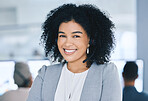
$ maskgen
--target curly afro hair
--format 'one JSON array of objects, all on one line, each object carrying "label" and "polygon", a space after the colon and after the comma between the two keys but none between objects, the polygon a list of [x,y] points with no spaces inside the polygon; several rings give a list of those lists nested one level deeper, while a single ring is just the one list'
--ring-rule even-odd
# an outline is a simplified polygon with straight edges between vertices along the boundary
[{"label": "curly afro hair", "polygon": [[58,35],[58,31],[59,27],[62,22],[67,22],[73,20],[81,25],[87,33],[87,34],[90,39],[90,41],[89,54],[87,54],[87,58],[85,61],[95,62],[98,64],[102,64],[109,61],[111,51],[113,50],[115,43],[114,44],[115,37],[114,39],[113,31],[114,25],[107,15],[98,8],[96,6],[89,4],[78,5],[74,4],[65,4],[61,6],[60,6],[57,8],[50,11],[45,22],[44,22],[42,26],[43,32],[41,38],[41,42],[44,46],[46,56],[50,56],[53,60],[54,61],[59,60],[57,61],[62,62],[62,60],[64,60],[58,49],[57,42]]}]

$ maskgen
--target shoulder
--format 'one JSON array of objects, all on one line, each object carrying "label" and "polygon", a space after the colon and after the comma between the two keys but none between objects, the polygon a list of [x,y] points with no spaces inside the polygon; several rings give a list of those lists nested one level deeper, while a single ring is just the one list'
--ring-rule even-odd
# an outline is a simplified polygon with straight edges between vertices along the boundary
[{"label": "shoulder", "polygon": [[93,63],[93,67],[96,67],[96,69],[102,69],[102,71],[117,71],[117,69],[116,65],[112,62],[108,62],[106,63],[97,65],[96,63]]},{"label": "shoulder", "polygon": [[96,71],[97,73],[97,71],[102,74],[103,78],[107,78],[106,77],[110,78],[116,76],[118,79],[119,74],[118,76],[118,70],[115,64],[111,62],[107,62],[109,63],[99,64],[93,63],[92,65],[93,69],[92,67],[93,71]]},{"label": "shoulder", "polygon": [[1,96],[0,97],[0,101],[5,101],[9,99],[15,94],[15,90],[11,90],[6,92]]},{"label": "shoulder", "polygon": [[49,69],[57,69],[63,66],[63,64],[61,63],[57,63],[59,64],[55,64],[48,66],[46,66],[48,70]]},{"label": "shoulder", "polygon": [[115,64],[111,62],[107,62],[109,63],[100,64],[102,65],[97,65],[97,68],[101,68],[103,79],[103,80],[106,79],[104,80],[108,79],[113,80],[114,79],[118,80],[119,78],[118,70]]},{"label": "shoulder", "polygon": [[143,100],[144,101],[148,101],[148,94],[147,94],[143,92],[141,93],[140,94],[140,95]]},{"label": "shoulder", "polygon": [[48,70],[54,70],[58,69],[63,65],[61,64],[56,64],[52,65],[48,65],[50,66],[43,65],[42,68],[37,72],[40,73],[44,72]]},{"label": "shoulder", "polygon": [[118,72],[117,68],[115,64],[111,62],[107,62],[109,63],[102,64],[104,65],[103,68],[103,73],[104,77],[105,77],[109,76],[111,78],[110,76],[115,77],[115,76],[118,77]]},{"label": "shoulder", "polygon": [[46,73],[48,72],[48,74],[51,72],[55,73],[54,72],[55,70],[55,72],[62,69],[62,64],[53,64],[55,65],[51,65],[49,66],[43,65],[42,67],[38,72],[38,76],[42,78],[43,78]]},{"label": "shoulder", "polygon": [[109,71],[116,72],[117,70],[117,68],[115,64],[111,62],[107,62],[109,63],[105,63],[104,66],[104,71]]},{"label": "shoulder", "polygon": [[11,90],[6,92],[0,97],[5,97],[10,95],[15,92],[13,91],[15,90]]}]

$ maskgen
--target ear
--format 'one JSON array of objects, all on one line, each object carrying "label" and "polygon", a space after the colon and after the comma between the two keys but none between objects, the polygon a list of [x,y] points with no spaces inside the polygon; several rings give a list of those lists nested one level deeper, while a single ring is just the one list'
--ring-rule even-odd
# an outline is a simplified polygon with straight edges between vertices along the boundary
[{"label": "ear", "polygon": [[28,87],[32,87],[31,86],[33,82],[33,81],[32,77],[29,78]]}]

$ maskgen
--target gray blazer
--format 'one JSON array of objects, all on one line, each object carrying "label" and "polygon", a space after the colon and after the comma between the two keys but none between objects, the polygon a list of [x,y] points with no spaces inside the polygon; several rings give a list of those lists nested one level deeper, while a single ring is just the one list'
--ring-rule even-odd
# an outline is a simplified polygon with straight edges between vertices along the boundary
[{"label": "gray blazer", "polygon": [[[80,99],[80,101],[121,101],[121,89],[120,82],[117,69],[115,65],[112,63],[107,63],[102,65],[98,65],[95,63],[93,63],[90,68],[87,75],[83,88]],[[56,90],[60,76],[62,69],[62,64],[55,64],[57,65],[48,66],[44,66],[39,70],[38,75],[35,80],[31,88],[28,99],[27,101],[54,101],[54,98]]]}]

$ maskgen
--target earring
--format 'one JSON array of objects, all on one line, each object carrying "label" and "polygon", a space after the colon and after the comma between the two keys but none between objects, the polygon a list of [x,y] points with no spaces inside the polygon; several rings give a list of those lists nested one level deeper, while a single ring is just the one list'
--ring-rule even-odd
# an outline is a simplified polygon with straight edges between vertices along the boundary
[{"label": "earring", "polygon": [[90,45],[88,43],[87,54],[89,54],[89,47]]},{"label": "earring", "polygon": [[87,54],[89,54],[89,48],[87,48]]}]

